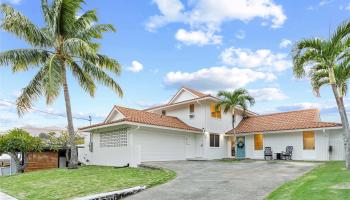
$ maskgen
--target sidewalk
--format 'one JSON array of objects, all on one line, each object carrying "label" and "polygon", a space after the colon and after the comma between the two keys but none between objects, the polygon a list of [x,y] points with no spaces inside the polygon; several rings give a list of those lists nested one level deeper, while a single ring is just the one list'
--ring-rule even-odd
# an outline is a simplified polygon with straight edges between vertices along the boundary
[{"label": "sidewalk", "polygon": [[17,200],[17,199],[4,193],[0,192],[0,200]]}]

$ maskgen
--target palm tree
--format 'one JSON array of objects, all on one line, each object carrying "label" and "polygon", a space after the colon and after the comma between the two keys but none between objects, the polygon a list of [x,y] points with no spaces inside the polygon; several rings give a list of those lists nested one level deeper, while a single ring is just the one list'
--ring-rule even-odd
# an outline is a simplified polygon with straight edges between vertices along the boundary
[{"label": "palm tree", "polygon": [[346,168],[350,170],[350,147],[349,143],[350,137],[350,132],[349,125],[343,98],[347,90],[347,81],[349,77],[349,57],[350,35],[350,20],[340,25],[330,37],[329,39],[314,38],[308,39],[304,39],[296,43],[293,48],[293,69],[294,75],[298,78],[302,78],[306,76],[306,69],[311,66],[311,69],[309,74],[313,88],[316,94],[318,96],[320,87],[329,84],[331,87],[336,101],[343,128],[343,134],[346,158]]},{"label": "palm tree", "polygon": [[232,117],[232,124],[234,139],[234,145],[235,147],[236,138],[235,129],[234,131],[235,125],[235,109],[239,108],[243,109],[243,116],[248,107],[248,103],[252,107],[255,103],[255,99],[251,96],[249,94],[247,90],[242,88],[240,88],[231,92],[225,91],[219,91],[217,95],[220,99],[220,100],[216,105],[216,109],[220,108],[218,107],[223,107],[224,114],[230,111],[231,111]]},{"label": "palm tree", "polygon": [[40,28],[33,23],[26,17],[8,5],[2,4],[0,8],[4,16],[0,26],[4,30],[11,33],[27,42],[32,47],[25,49],[16,49],[3,52],[0,53],[0,65],[12,65],[12,72],[26,71],[30,69],[35,69],[39,71],[24,89],[23,87],[22,93],[17,100],[17,111],[20,117],[26,112],[30,110],[36,100],[41,96],[45,96],[47,104],[52,104],[59,95],[62,88],[63,88],[66,110],[71,154],[69,164],[69,168],[76,168],[78,163],[77,156],[77,152],[74,140],[75,136],[72,115],[71,106],[67,76],[68,71],[70,71],[81,87],[92,97],[94,96],[96,87],[96,81],[110,88],[122,97],[122,90],[112,77],[106,72],[109,71],[116,75],[120,75],[121,69],[117,61],[105,55],[99,54],[99,45],[95,40],[102,38],[102,32],[115,31],[114,27],[109,24],[97,24],[98,18],[95,10],[90,10],[78,17],[78,13],[84,0],[54,0],[50,5],[47,0],[42,0],[41,3],[45,26]]},{"label": "palm tree", "polygon": [[[339,96],[343,102],[343,97],[347,94],[348,86],[348,81],[350,77],[350,59],[346,59],[346,60],[334,66],[334,72],[336,83],[339,92]],[[311,83],[314,93],[317,97],[320,97],[320,91],[321,87],[322,87],[329,84],[329,77],[328,68],[324,66],[320,65],[316,65],[312,67],[311,66],[308,76],[310,77]]]}]

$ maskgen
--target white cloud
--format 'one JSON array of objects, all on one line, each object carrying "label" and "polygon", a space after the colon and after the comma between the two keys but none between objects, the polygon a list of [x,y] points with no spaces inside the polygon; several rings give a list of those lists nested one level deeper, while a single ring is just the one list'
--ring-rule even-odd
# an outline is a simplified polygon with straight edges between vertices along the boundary
[{"label": "white cloud", "polygon": [[224,50],[219,56],[222,62],[227,65],[231,65],[248,68],[258,68],[269,71],[282,71],[293,66],[287,54],[281,53],[275,53],[268,49],[261,49],[254,51],[248,49],[244,49],[231,47]]},{"label": "white cloud", "polygon": [[153,2],[157,5],[161,15],[156,15],[151,17],[146,25],[148,29],[155,29],[172,22],[181,22],[195,26],[205,26],[208,28],[218,28],[224,21],[239,20],[247,22],[255,18],[260,18],[271,21],[271,27],[276,28],[282,26],[286,19],[282,6],[276,4],[271,0],[234,0],[236,1],[228,0],[202,0],[190,1],[189,5],[189,9],[185,10],[185,7],[180,0],[154,0]]},{"label": "white cloud", "polygon": [[244,39],[246,35],[245,31],[241,30],[239,30],[235,35],[236,38],[239,39]]},{"label": "white cloud", "polygon": [[[151,16],[146,24],[146,29],[150,31],[154,31],[158,28],[166,25],[170,23],[182,23],[190,26],[190,30],[186,33],[198,32],[199,31],[206,34],[211,34],[214,36],[219,36],[215,33],[220,32],[222,23],[237,20],[247,22],[257,18],[262,19],[264,25],[270,24],[271,28],[277,28],[282,26],[287,18],[283,11],[282,6],[274,3],[273,0],[196,0],[189,1],[187,8],[182,4],[180,0],[152,0],[158,7],[160,14]],[[210,44],[217,44],[220,42],[213,42]],[[189,43],[193,45],[198,43]]]},{"label": "white cloud", "polygon": [[282,48],[287,48],[287,47],[292,45],[292,41],[287,39],[284,39],[280,42],[279,47]]},{"label": "white cloud", "polygon": [[7,2],[13,4],[17,4],[21,3],[22,0],[4,0],[2,1],[0,0],[0,3],[4,2],[5,4]]},{"label": "white cloud", "polygon": [[139,72],[143,70],[143,65],[139,62],[135,60],[133,61],[132,62],[131,66],[127,68],[127,70],[135,73]]},{"label": "white cloud", "polygon": [[200,46],[212,44],[218,45],[216,44],[221,44],[222,40],[222,37],[214,34],[210,32],[196,31],[187,31],[183,29],[179,29],[175,35],[175,38],[179,41],[187,45],[196,45]]},{"label": "white cloud", "polygon": [[156,15],[151,17],[146,25],[147,30],[152,31],[153,31],[159,27],[163,26],[169,23],[176,22],[178,22],[184,20],[184,15],[182,12],[184,8],[184,5],[178,0],[153,0],[153,2],[157,5],[161,15]]},{"label": "white cloud", "polygon": [[249,92],[255,99],[255,100],[260,101],[265,101],[280,100],[284,100],[288,98],[289,97],[285,94],[278,88],[263,88],[261,89],[250,89]]},{"label": "white cloud", "polygon": [[184,85],[198,89],[204,91],[214,90],[215,91],[225,89],[232,89],[246,86],[248,84],[259,80],[264,81],[272,81],[276,79],[275,75],[269,72],[263,72],[255,71],[251,69],[231,68],[224,66],[219,67],[202,68],[197,71],[193,72],[184,72],[180,71],[167,73],[164,79],[164,82],[167,87],[172,87],[176,88],[180,87]]},{"label": "white cloud", "polygon": [[324,6],[332,3],[333,2],[335,1],[333,0],[323,0],[319,2],[319,6]]},{"label": "white cloud", "polygon": [[345,8],[345,10],[350,11],[350,2]]}]

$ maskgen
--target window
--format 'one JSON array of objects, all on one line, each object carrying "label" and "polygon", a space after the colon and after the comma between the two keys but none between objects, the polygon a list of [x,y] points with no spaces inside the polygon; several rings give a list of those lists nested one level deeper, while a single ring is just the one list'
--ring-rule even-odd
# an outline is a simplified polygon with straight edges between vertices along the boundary
[{"label": "window", "polygon": [[314,150],[315,148],[315,138],[314,131],[307,131],[303,132],[303,149],[306,150]]},{"label": "window", "polygon": [[220,145],[220,136],[217,134],[210,134],[210,147],[219,147]]},{"label": "window", "polygon": [[194,104],[190,104],[189,107],[189,117],[192,118],[194,117]]},{"label": "window", "polygon": [[112,147],[126,147],[127,145],[127,130],[125,127],[124,129],[120,129],[115,131],[100,133],[100,146],[101,148]]},{"label": "window", "polygon": [[263,150],[263,134],[255,134],[254,136],[254,140],[255,150]]},{"label": "window", "polygon": [[166,115],[166,110],[162,110],[162,115]]},{"label": "window", "polygon": [[194,113],[194,104],[190,104],[189,107],[189,111],[190,113]]},{"label": "window", "polygon": [[219,119],[221,119],[221,107],[216,108],[216,104],[212,102],[210,105],[211,117]]}]

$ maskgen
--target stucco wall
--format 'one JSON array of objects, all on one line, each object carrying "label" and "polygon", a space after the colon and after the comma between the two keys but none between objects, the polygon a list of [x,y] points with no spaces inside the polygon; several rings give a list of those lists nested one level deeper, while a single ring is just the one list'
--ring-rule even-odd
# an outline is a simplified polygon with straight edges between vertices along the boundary
[{"label": "stucco wall", "polygon": [[172,103],[175,103],[188,100],[196,98],[197,98],[199,97],[195,96],[192,94],[186,91],[182,91],[175,99],[173,99]]},{"label": "stucco wall", "polygon": [[[100,147],[100,133],[96,132],[92,134],[93,148],[93,152],[89,152],[89,148],[87,143],[83,149],[79,149],[79,155],[80,153],[79,160],[80,160],[89,165],[93,165],[114,166],[124,166],[128,164],[130,164],[132,157],[132,153],[131,149],[132,145],[131,146],[132,138],[130,133],[128,130],[128,136],[127,141],[128,139],[128,143],[127,147]],[[89,160],[87,163],[84,157],[85,157]]]},{"label": "stucco wall", "polygon": [[138,148],[140,151],[140,158],[141,162],[150,161],[156,161],[179,160],[184,160],[188,158],[193,158],[196,153],[196,143],[195,138],[197,133],[189,133],[177,131],[163,130],[165,129],[146,128],[141,127],[137,129],[133,129],[130,131],[133,135],[134,140],[133,142],[134,148]]},{"label": "stucco wall", "polygon": [[[315,150],[303,150],[303,139],[302,132],[276,133],[270,133],[264,134],[263,145],[265,147],[272,147],[273,154],[274,153],[285,151],[286,146],[293,146],[293,160],[325,160],[334,159],[340,160],[344,157],[344,153],[343,144],[341,143],[342,139],[340,130],[329,130],[325,131],[319,130],[315,132]],[[264,159],[264,151],[260,150],[258,151],[254,150],[254,135],[246,135],[246,143],[245,147],[246,151],[246,157],[253,159]],[[331,140],[328,138],[332,138],[335,150],[333,154],[332,158],[329,157],[331,156],[328,152],[328,147]]]}]

